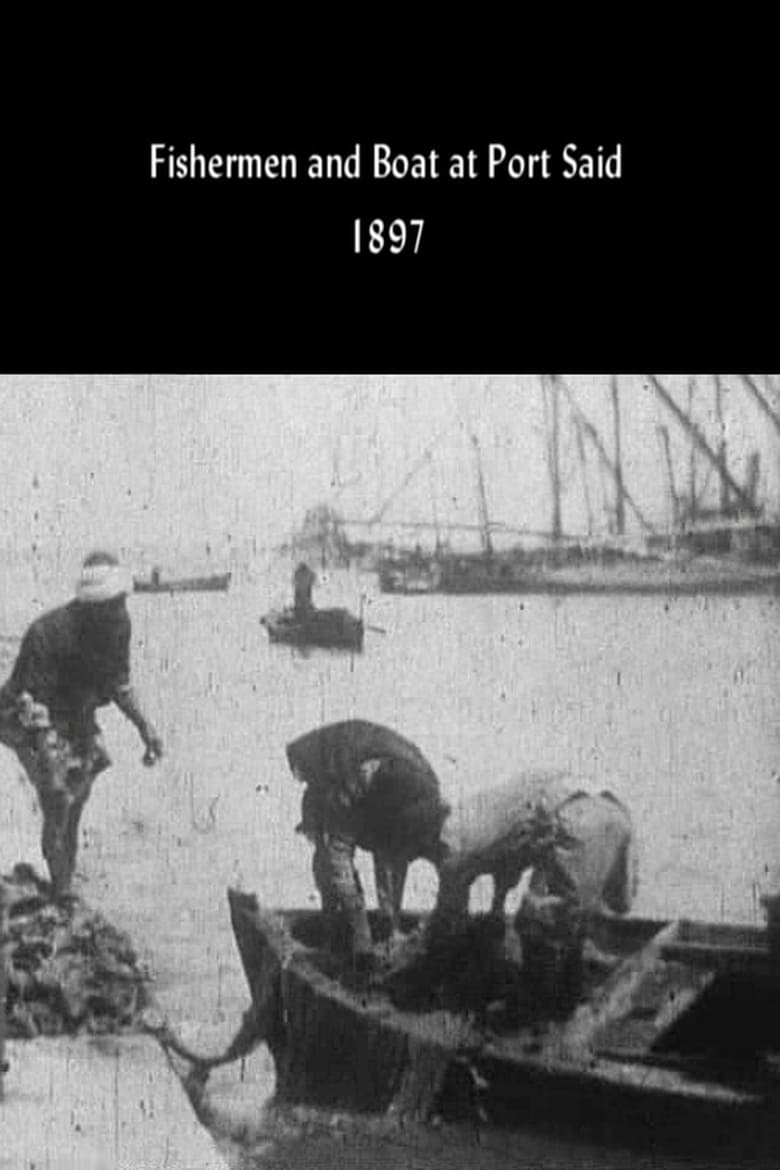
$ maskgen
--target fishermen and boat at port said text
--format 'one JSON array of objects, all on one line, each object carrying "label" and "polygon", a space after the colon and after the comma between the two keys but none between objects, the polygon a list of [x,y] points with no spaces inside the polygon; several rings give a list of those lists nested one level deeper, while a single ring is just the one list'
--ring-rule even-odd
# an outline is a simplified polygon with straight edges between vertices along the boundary
[{"label": "fishermen and boat at port said text", "polygon": [[163,755],[163,743],[155,727],[143,711],[131,681],[130,662],[131,623],[125,598],[133,589],[132,579],[113,554],[96,550],[85,558],[74,599],[35,618],[24,635],[12,673],[0,689],[0,742],[14,749],[36,791],[43,819],[42,850],[50,875],[54,897],[69,895],[76,864],[80,818],[96,777],[111,764],[94,712],[113,702],[137,729],[145,746],[144,764],[152,765]]},{"label": "fishermen and boat at port said text", "polygon": [[373,852],[380,926],[374,937],[387,938],[398,923],[408,865],[415,859],[427,859],[438,869],[439,895],[425,933],[427,957],[447,953],[447,941],[468,932],[470,887],[480,875],[493,878],[492,928],[503,921],[506,896],[528,868],[532,870],[530,884],[514,920],[528,978],[551,989],[575,986],[587,938],[589,915],[597,910],[620,914],[630,911],[637,884],[632,822],[627,809],[609,792],[592,793],[562,772],[524,772],[505,785],[473,794],[451,807],[442,798],[437,777],[417,747],[386,727],[361,721],[347,721],[315,729],[286,747],[291,771],[305,783],[300,830],[315,844],[313,871],[329,926],[330,946],[349,955],[357,977],[369,978],[377,963],[363,892],[355,865],[356,847]]}]

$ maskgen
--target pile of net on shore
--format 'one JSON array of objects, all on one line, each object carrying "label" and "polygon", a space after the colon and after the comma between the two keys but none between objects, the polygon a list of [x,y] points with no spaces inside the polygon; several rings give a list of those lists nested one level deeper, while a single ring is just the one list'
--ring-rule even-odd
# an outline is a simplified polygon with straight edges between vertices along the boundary
[{"label": "pile of net on shore", "polygon": [[48,887],[28,865],[17,865],[11,875],[0,877],[0,895],[5,905],[5,938],[0,940],[7,978],[5,1004],[7,1036],[20,1039],[67,1034],[109,1034],[133,1029],[148,1000],[146,987],[148,976],[139,965],[130,939],[76,897],[63,904],[52,902]]}]

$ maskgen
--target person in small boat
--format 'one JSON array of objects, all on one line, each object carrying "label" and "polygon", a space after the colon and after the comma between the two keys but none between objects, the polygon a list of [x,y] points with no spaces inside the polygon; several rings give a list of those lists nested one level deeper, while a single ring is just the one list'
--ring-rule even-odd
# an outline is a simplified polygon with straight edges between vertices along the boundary
[{"label": "person in small boat", "polygon": [[112,554],[100,551],[85,558],[73,600],[34,619],[24,635],[12,673],[0,690],[0,742],[14,749],[37,793],[43,819],[42,852],[49,870],[55,898],[68,895],[75,870],[79,822],[95,778],[112,763],[95,718],[96,709],[113,702],[138,731],[146,747],[144,762],[151,765],[163,755],[162,739],[142,709],[130,680],[131,621],[126,606],[126,595],[132,591],[132,579]]},{"label": "person in small boat", "polygon": [[448,807],[441,800],[438,777],[417,746],[385,726],[361,720],[348,720],[319,727],[288,744],[285,752],[293,775],[306,785],[302,803],[302,819],[298,829],[314,844],[313,873],[321,897],[331,949],[349,954],[359,975],[367,975],[375,965],[373,942],[363,891],[354,861],[357,847],[373,854],[379,914],[378,936],[388,938],[398,924],[408,866],[412,861],[434,851]]},{"label": "person in small boat", "polygon": [[300,562],[296,568],[293,577],[294,603],[293,607],[296,618],[303,619],[309,618],[314,611],[314,606],[312,597],[313,588],[316,583],[316,576],[305,562]]},{"label": "person in small boat", "polygon": [[491,914],[503,919],[506,896],[528,869],[532,870],[529,886],[513,922],[521,943],[524,976],[544,995],[554,996],[565,987],[577,994],[590,916],[595,912],[627,914],[636,894],[637,881],[631,814],[611,792],[589,792],[564,772],[526,772],[499,788],[474,793],[453,808],[444,823],[436,849],[430,856],[439,873],[439,890],[436,905],[427,927],[428,950],[435,951],[469,927],[469,890],[479,875],[491,875],[494,884]]}]

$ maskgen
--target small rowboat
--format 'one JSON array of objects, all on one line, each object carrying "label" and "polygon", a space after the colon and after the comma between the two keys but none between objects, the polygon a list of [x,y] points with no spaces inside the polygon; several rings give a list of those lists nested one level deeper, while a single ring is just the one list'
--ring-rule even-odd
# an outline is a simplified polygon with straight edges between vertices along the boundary
[{"label": "small rowboat", "polygon": [[[663,1158],[674,1151],[706,1158],[705,1164],[776,1165],[780,1140],[780,978],[763,931],[753,928],[629,918],[604,918],[593,922],[593,941],[614,959],[567,1018],[497,1031],[471,1016],[450,1011],[400,1011],[381,990],[351,991],[333,969],[334,959],[323,950],[321,914],[314,911],[263,912],[254,896],[230,889],[228,895],[233,929],[252,997],[255,1024],[275,1057],[279,1098],[362,1111],[451,1119],[468,1116],[483,1124],[524,1129],[536,1127],[601,1144],[656,1149]],[[414,930],[418,919],[406,914],[402,929]]]},{"label": "small rowboat", "polygon": [[284,643],[296,646],[362,651],[364,638],[364,623],[344,608],[316,609],[304,617],[298,616],[292,608],[271,611],[260,619],[267,630],[270,642]]}]

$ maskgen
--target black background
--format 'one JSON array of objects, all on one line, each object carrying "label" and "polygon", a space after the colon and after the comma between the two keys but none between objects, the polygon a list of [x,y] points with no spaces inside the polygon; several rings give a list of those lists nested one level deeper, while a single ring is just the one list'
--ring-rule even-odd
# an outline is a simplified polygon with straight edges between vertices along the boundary
[{"label": "black background", "polygon": [[[768,112],[754,92],[748,107],[724,99],[717,86],[690,99],[663,76],[631,71],[598,86],[587,71],[553,101],[554,84],[475,93],[452,90],[447,99],[396,101],[404,85],[401,68],[389,102],[363,101],[357,86],[346,103],[322,89],[297,106],[278,86],[244,90],[244,98],[188,89],[149,101],[98,85],[75,97],[69,87],[14,125],[17,141],[5,151],[7,313],[5,343],[8,369],[342,370],[559,369],[731,366],[762,368],[773,363],[778,247],[774,153],[767,141]],[[476,151],[483,167],[490,141],[523,153],[548,148],[558,171],[562,145],[571,141],[586,149],[623,147],[621,180],[449,180],[444,163],[452,152]],[[183,151],[193,141],[201,152],[296,153],[301,167],[296,181],[151,181],[150,143],[170,143]],[[352,224],[356,218],[423,217],[425,224],[419,255],[353,255]],[[376,141],[408,154],[438,149],[443,175],[436,181],[370,179],[370,151]],[[364,150],[362,180],[312,181],[304,176],[309,153],[350,153],[358,141]]]}]

